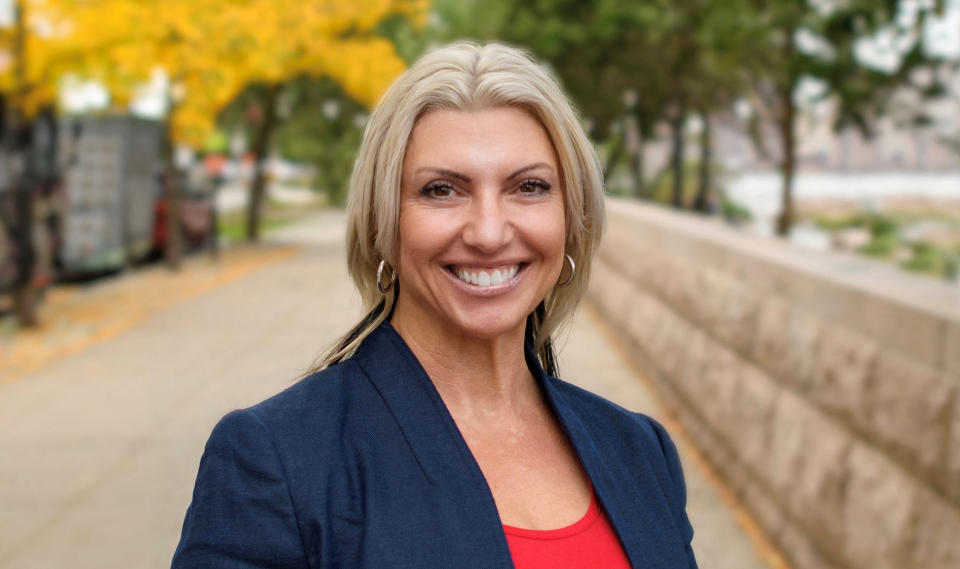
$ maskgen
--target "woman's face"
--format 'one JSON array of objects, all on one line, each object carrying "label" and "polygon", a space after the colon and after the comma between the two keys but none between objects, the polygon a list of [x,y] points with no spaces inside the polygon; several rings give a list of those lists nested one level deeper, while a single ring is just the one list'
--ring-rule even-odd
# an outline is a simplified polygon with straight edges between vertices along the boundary
[{"label": "woman's face", "polygon": [[473,112],[440,110],[428,112],[420,118],[412,131],[403,165],[399,227],[400,235],[398,277],[400,288],[395,315],[439,330],[445,334],[488,339],[523,330],[526,318],[557,282],[563,263],[565,238],[564,203],[558,165],[552,144],[541,124],[525,111],[507,106]]}]

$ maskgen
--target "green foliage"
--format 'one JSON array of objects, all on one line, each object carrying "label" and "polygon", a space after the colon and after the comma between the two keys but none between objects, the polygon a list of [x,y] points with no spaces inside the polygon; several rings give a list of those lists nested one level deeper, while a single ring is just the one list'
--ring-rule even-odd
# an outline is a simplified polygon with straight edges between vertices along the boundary
[{"label": "green foliage", "polygon": [[[332,79],[301,76],[290,81],[286,86],[279,103],[282,119],[273,136],[273,150],[286,159],[315,165],[317,174],[313,186],[326,194],[330,204],[340,205],[344,203],[352,164],[362,136],[362,126],[366,116],[364,107],[350,97]],[[249,139],[253,139],[256,124],[249,121],[251,105],[256,105],[259,86],[252,86],[221,113],[219,124],[227,131],[240,129],[246,132]]]},{"label": "green foliage", "polygon": [[[766,122],[777,127],[781,148],[787,150],[776,158],[784,174],[783,193],[791,192],[795,161],[798,86],[804,78],[817,79],[824,89],[823,98],[833,98],[837,104],[835,128],[856,127],[866,136],[873,135],[873,121],[888,110],[894,94],[905,90],[921,69],[934,67],[938,62],[927,56],[923,49],[921,28],[925,17],[943,6],[943,0],[921,3],[910,0],[851,0],[844,2],[822,2],[814,0],[752,0],[752,11],[765,21],[766,34],[758,36],[761,41],[751,44],[745,65],[753,86],[750,91],[756,113]],[[882,32],[891,35],[899,49],[908,50],[893,70],[879,70],[866,65],[858,53],[858,45]],[[794,212],[786,211],[779,218],[785,222],[778,228],[785,235]],[[754,138],[761,155],[770,155],[759,138]],[[918,15],[913,20],[903,17],[910,13]],[[789,206],[792,202],[785,194],[783,202]],[[897,109],[902,114],[908,109]]]},{"label": "green foliage", "polygon": [[879,238],[889,236],[898,237],[899,225],[897,221],[891,217],[876,213],[870,213],[864,217],[865,224],[869,229],[874,238]]},{"label": "green foliage", "polygon": [[858,249],[858,252],[870,256],[884,258],[891,257],[896,251],[899,244],[899,240],[895,234],[884,234],[880,235],[875,235],[869,243]]},{"label": "green foliage", "polygon": [[389,39],[394,45],[399,56],[409,65],[427,49],[429,38],[417,25],[402,15],[397,14],[381,21],[376,28],[377,35]]},{"label": "green foliage", "polygon": [[829,233],[851,228],[863,228],[870,231],[871,241],[857,250],[860,254],[883,259],[900,258],[899,251],[909,252],[909,257],[900,263],[901,267],[910,271],[938,276],[953,280],[960,278],[960,243],[950,246],[939,246],[933,243],[922,241],[914,243],[905,242],[900,227],[907,227],[916,222],[933,219],[942,219],[955,222],[956,218],[947,213],[928,212],[920,214],[916,212],[897,212],[889,213],[867,212],[858,212],[841,216],[821,216],[814,219],[815,225]]},{"label": "green foliage", "polygon": [[[222,216],[219,221],[218,232],[221,240],[229,243],[243,241],[246,237],[246,216],[244,212],[235,212],[228,215]],[[289,220],[278,219],[268,216],[263,222],[262,228],[265,233],[288,224]]]},{"label": "green foliage", "polygon": [[208,153],[222,153],[228,151],[229,143],[226,134],[220,130],[214,130],[207,138],[202,147],[203,152]]},{"label": "green foliage", "polygon": [[861,227],[869,230],[871,235],[870,242],[859,248],[858,252],[872,257],[887,258],[892,256],[898,249],[900,245],[899,224],[893,217],[874,212],[858,212],[851,215],[839,217],[820,217],[814,220],[817,226],[827,231],[834,231],[851,228]]},{"label": "green foliage", "polygon": [[749,209],[736,202],[726,198],[721,201],[721,211],[723,216],[729,223],[738,224],[746,223],[752,220],[752,215]]},{"label": "green foliage", "polygon": [[[381,20],[375,32],[392,41],[403,59],[410,63],[430,47],[458,39],[506,42],[529,49],[557,75],[591,127],[590,134],[597,142],[623,136],[624,130],[611,128],[627,116],[635,118],[644,139],[652,139],[661,123],[695,112],[707,114],[728,108],[732,102],[743,97],[752,100],[765,121],[792,132],[794,122],[781,120],[801,78],[814,77],[824,82],[827,96],[838,96],[841,124],[853,124],[868,132],[874,118],[886,110],[892,90],[909,82],[912,71],[930,63],[921,50],[911,49],[900,68],[891,74],[865,67],[854,55],[858,41],[888,27],[905,38],[930,10],[923,8],[916,23],[898,20],[904,0],[825,2],[810,0],[731,0],[708,2],[701,0],[529,0],[434,0],[431,15],[424,30],[399,16]],[[288,157],[308,160],[319,165],[317,185],[329,193],[333,202],[340,202],[360,130],[340,120],[329,121],[317,111],[322,102],[334,98],[344,106],[340,117],[348,117],[349,98],[327,92],[316,97],[300,97],[278,138],[278,148]],[[802,34],[815,38],[826,48],[820,52],[799,47],[797,37]],[[685,164],[686,194],[691,201],[698,172]],[[673,177],[661,177],[650,193],[661,198]]]},{"label": "green foliage", "polygon": [[[517,3],[506,0],[434,0],[433,5],[434,18],[427,30],[427,40],[423,45],[431,45],[447,43],[454,40],[465,39],[482,42],[509,39],[505,32],[512,24],[518,8]],[[527,45],[526,42],[518,42]]]},{"label": "green foliage", "polygon": [[[747,85],[742,71],[742,47],[759,31],[744,0],[717,2],[686,0],[639,2],[628,0],[599,0],[592,2],[573,0],[539,0],[535,2],[506,2],[511,6],[501,23],[499,37],[527,47],[550,64],[593,127],[595,139],[606,139],[611,124],[630,112],[637,118],[642,133],[649,136],[658,122],[684,108],[717,109],[731,102]],[[487,6],[500,2],[483,2]]]},{"label": "green foliage", "polygon": [[[663,168],[648,186],[648,200],[668,205],[672,203],[672,196],[675,174],[672,168]],[[687,161],[683,165],[684,172],[683,176],[684,184],[683,194],[684,207],[691,207],[696,195],[700,165],[696,162]],[[718,180],[722,171],[715,163],[711,168],[711,179]],[[710,193],[717,194],[719,188],[713,187]]]},{"label": "green foliage", "polygon": [[[268,200],[264,208],[264,217],[262,221],[262,229],[265,233],[281,228],[297,221],[325,206],[324,200],[320,200],[316,203],[307,205],[301,204],[285,204],[272,200]],[[234,210],[220,215],[218,221],[218,234],[223,241],[230,242],[243,241],[246,237],[246,212],[241,210]]]},{"label": "green foliage", "polygon": [[628,197],[632,195],[631,192],[620,185],[607,185],[605,193],[608,195],[616,197]]},{"label": "green foliage", "polygon": [[853,214],[855,215],[838,217],[834,216],[818,216],[813,219],[814,225],[821,229],[830,232],[849,228],[862,226],[860,222],[860,214]]},{"label": "green foliage", "polygon": [[[435,0],[438,24],[430,28],[437,43],[460,37],[482,40],[499,39],[527,47],[551,66],[590,123],[595,141],[623,135],[610,127],[627,115],[633,115],[645,140],[653,136],[659,123],[682,120],[690,112],[706,114],[723,109],[739,98],[753,99],[763,119],[781,130],[781,143],[789,136],[793,141],[796,112],[792,107],[796,89],[803,77],[819,78],[826,87],[825,97],[836,95],[839,105],[838,126],[852,124],[869,134],[873,118],[884,112],[893,91],[909,82],[912,71],[930,63],[916,43],[893,74],[866,67],[855,55],[857,43],[881,30],[893,29],[898,37],[907,39],[929,9],[920,7],[918,22],[906,23],[900,18],[905,0],[826,3],[809,0],[727,0],[718,3],[699,0],[654,0],[642,3],[631,0],[536,0],[528,2],[501,0]],[[800,45],[797,38],[805,34],[824,47],[819,51]],[[786,164],[789,157],[777,157]]]},{"label": "green foliage", "polygon": [[946,262],[945,254],[932,244],[924,242],[914,243],[912,250],[912,257],[900,265],[905,269],[916,272],[938,274],[943,274]]},{"label": "green foliage", "polygon": [[349,180],[355,156],[361,142],[362,134],[359,127],[345,132],[341,138],[330,142],[323,153],[318,156],[315,162],[318,168],[316,177],[313,182],[313,186],[326,193],[331,204],[340,207],[345,206],[348,190]]},{"label": "green foliage", "polygon": [[819,227],[828,231],[832,231],[849,228],[862,227],[868,229],[873,237],[882,237],[888,235],[898,236],[900,222],[894,217],[875,212],[857,212],[850,215],[838,217],[823,216],[815,218],[814,223]]},{"label": "green foliage", "polygon": [[313,185],[326,194],[330,203],[339,206],[345,202],[347,187],[355,155],[359,147],[362,136],[362,126],[366,116],[364,108],[348,97],[333,81],[303,77],[292,85],[290,118],[277,129],[276,146],[282,155],[292,160],[315,164],[317,173]]}]

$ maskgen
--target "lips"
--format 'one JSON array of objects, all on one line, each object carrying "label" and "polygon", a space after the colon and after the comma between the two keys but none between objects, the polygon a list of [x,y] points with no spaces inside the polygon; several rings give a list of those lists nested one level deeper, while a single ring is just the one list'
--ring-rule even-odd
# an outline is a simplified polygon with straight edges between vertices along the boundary
[{"label": "lips", "polygon": [[478,268],[479,267],[473,267],[452,265],[448,266],[452,273],[458,277],[463,282],[482,288],[500,285],[515,278],[520,268],[520,264],[511,264],[499,266]]}]

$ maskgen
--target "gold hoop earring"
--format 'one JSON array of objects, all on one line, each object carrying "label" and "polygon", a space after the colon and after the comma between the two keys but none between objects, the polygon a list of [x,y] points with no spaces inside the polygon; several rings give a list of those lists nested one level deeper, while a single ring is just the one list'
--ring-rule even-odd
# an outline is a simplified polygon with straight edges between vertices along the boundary
[{"label": "gold hoop earring", "polygon": [[389,282],[383,286],[382,279],[384,268],[390,266],[382,259],[378,267],[376,278],[376,284],[379,291],[383,294],[388,293],[393,287],[397,278],[397,274],[393,267],[390,267],[390,272],[391,274]]},{"label": "gold hoop earring", "polygon": [[556,286],[559,288],[564,288],[570,285],[573,280],[576,273],[576,267],[573,259],[569,254],[565,254],[565,259],[570,265],[570,273],[568,278],[560,282],[558,282]]}]

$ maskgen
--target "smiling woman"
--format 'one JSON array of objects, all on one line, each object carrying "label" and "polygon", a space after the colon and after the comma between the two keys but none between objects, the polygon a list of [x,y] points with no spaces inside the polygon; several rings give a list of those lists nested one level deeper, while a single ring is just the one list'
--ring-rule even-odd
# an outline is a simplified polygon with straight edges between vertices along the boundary
[{"label": "smiling woman", "polygon": [[368,314],[340,341],[313,374],[261,404],[229,414],[215,428],[204,453],[173,567],[366,567],[695,568],[682,472],[673,443],[659,424],[559,380],[550,335],[570,315],[582,295],[603,226],[602,184],[597,160],[573,110],[554,80],[521,51],[505,46],[460,43],[427,54],[394,83],[370,118],[352,177],[348,209],[348,264]]}]

